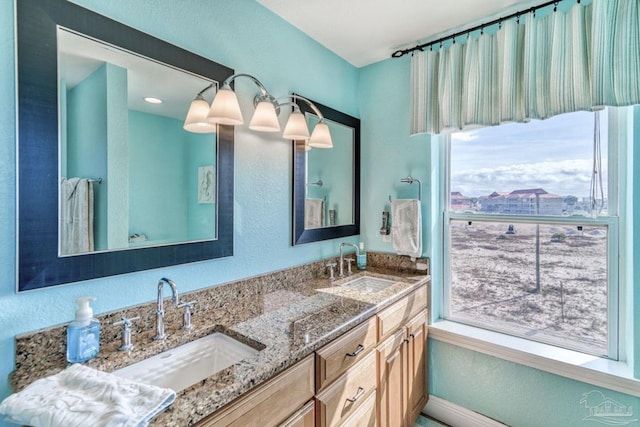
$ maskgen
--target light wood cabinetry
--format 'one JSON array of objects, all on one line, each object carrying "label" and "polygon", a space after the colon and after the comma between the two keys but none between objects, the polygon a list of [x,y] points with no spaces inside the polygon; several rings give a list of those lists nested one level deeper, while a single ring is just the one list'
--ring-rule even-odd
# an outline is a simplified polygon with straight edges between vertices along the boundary
[{"label": "light wood cabinetry", "polygon": [[298,411],[290,417],[290,418],[280,425],[280,427],[314,427],[315,423],[315,413],[314,409],[315,407],[313,399],[306,404]]},{"label": "light wood cabinetry", "polygon": [[313,354],[264,384],[240,397],[240,398],[198,423],[198,427],[247,427],[251,426],[260,427],[276,426],[285,420],[314,396],[314,363]]},{"label": "light wood cabinetry", "polygon": [[426,342],[427,334],[426,287],[423,287],[378,314],[378,334],[382,342],[376,347],[377,361],[377,402],[378,426],[383,427],[397,427],[412,426],[427,400],[426,385]]},{"label": "light wood cabinetry", "polygon": [[371,393],[363,402],[361,406],[354,411],[344,422],[341,427],[373,427],[377,426],[376,407],[376,393]]},{"label": "light wood cabinetry", "polygon": [[198,423],[199,427],[212,426],[226,426],[334,427],[411,427],[427,402],[426,370],[427,330],[427,287],[423,286],[323,347],[302,361]]},{"label": "light wood cabinetry", "polygon": [[407,394],[408,416],[407,425],[411,427],[420,414],[427,402],[427,373],[426,369],[427,347],[427,311],[425,310],[416,316],[407,324],[406,329],[408,342],[407,345],[407,355],[408,359],[407,366],[408,373],[407,380]]},{"label": "light wood cabinetry", "polygon": [[374,351],[369,351],[365,357],[353,366],[335,381],[318,394],[316,396],[316,426],[321,427],[338,426],[343,424],[367,399],[371,395],[376,393],[376,359]]},{"label": "light wood cabinetry", "polygon": [[427,287],[423,286],[384,310],[377,315],[378,321],[378,341],[380,342],[403,326],[408,320],[427,307]]},{"label": "light wood cabinetry", "polygon": [[370,351],[374,349],[377,343],[377,338],[376,317],[374,316],[316,352],[316,392],[321,390],[337,378],[350,367],[354,365],[367,355]]},{"label": "light wood cabinetry", "polygon": [[399,427],[403,426],[405,422],[406,395],[407,381],[407,347],[405,341],[405,333],[404,329],[400,329],[377,347],[376,351],[377,355],[378,373],[378,396],[377,401],[378,421],[380,426]]}]

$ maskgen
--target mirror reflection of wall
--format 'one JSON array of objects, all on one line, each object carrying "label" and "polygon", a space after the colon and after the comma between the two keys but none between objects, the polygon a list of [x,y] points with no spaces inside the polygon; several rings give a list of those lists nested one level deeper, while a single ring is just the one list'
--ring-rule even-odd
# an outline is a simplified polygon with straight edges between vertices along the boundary
[{"label": "mirror reflection of wall", "polygon": [[[314,148],[307,152],[307,163],[306,176],[307,180],[306,193],[307,199],[322,201],[323,214],[321,219],[322,227],[348,225],[354,224],[354,213],[353,208],[354,204],[353,183],[354,175],[353,171],[354,165],[354,129],[339,123],[329,120],[325,120],[329,127],[333,141],[333,148],[328,149]],[[308,125],[311,129],[318,121],[318,117],[310,113],[306,113]],[[305,217],[308,217],[307,206],[317,211],[318,207],[306,202],[305,207]],[[306,223],[305,228],[317,228],[316,226],[310,227]],[[314,226],[318,222],[311,222]],[[321,180],[322,185],[318,185]]]},{"label": "mirror reflection of wall", "polygon": [[[190,133],[183,130],[184,115],[189,105],[191,95],[210,83],[210,81],[59,28],[58,37],[60,136],[60,178],[61,184],[60,217],[60,251],[61,255],[194,241],[216,239],[216,135]],[[199,171],[206,167],[213,179],[204,184],[199,181]],[[210,196],[204,200],[200,195],[203,185],[207,185]],[[84,191],[84,182],[74,178],[90,179],[89,191]],[[143,98],[151,96],[163,101],[159,103],[146,102]],[[76,219],[86,221],[85,226],[75,227]],[[93,204],[89,203],[86,192],[93,193]],[[81,244],[93,240],[92,247]]]}]

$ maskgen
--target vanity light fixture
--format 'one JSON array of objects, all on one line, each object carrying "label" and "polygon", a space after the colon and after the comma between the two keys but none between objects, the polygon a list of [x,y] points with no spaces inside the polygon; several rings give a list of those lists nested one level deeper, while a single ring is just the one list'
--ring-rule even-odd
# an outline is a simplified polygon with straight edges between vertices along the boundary
[{"label": "vanity light fixture", "polygon": [[[292,105],[293,110],[289,117],[283,133],[283,138],[297,140],[305,140],[305,145],[317,148],[332,148],[333,146],[329,129],[321,112],[310,100],[295,94],[285,96],[277,99],[269,93],[261,82],[249,74],[239,73],[231,76],[224,81],[221,88],[217,92],[210,106],[204,98],[203,93],[215,86],[211,84],[198,93],[192,102],[185,121],[184,129],[191,132],[202,133],[216,132],[215,124],[234,125],[244,124],[244,121],[237,97],[230,85],[233,80],[240,77],[248,78],[259,88],[260,92],[254,99],[255,110],[249,125],[249,129],[265,132],[280,132],[278,117],[282,106]],[[305,118],[297,104],[299,102],[304,102],[317,114],[319,121],[310,135]]]}]

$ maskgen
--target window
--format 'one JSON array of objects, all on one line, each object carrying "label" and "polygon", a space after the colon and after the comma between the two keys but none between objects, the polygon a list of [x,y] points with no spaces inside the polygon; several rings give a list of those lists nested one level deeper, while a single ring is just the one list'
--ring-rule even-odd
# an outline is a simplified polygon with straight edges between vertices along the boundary
[{"label": "window", "polygon": [[[608,174],[609,158],[616,159],[616,143],[608,140],[608,109],[597,113],[577,112],[525,123],[514,123],[451,134],[448,145],[448,201],[445,216],[445,272],[449,286],[445,288],[445,318],[455,321],[596,355],[617,358],[618,229],[617,178]],[[599,156],[594,156],[594,116],[599,114]],[[594,157],[602,165],[594,175]]]}]

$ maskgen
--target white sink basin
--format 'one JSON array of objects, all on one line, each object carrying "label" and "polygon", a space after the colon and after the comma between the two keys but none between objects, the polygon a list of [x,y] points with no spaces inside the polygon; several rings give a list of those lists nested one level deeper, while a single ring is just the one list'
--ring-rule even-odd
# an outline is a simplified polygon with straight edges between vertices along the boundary
[{"label": "white sink basin", "polygon": [[172,389],[176,391],[180,391],[222,370],[258,353],[258,351],[222,333],[214,333],[207,336],[162,353],[142,361],[113,372],[113,374],[138,382]]},{"label": "white sink basin", "polygon": [[356,289],[359,291],[371,293],[379,292],[383,290],[388,288],[397,282],[392,280],[369,276],[363,276],[350,281],[343,284],[340,286]]}]

